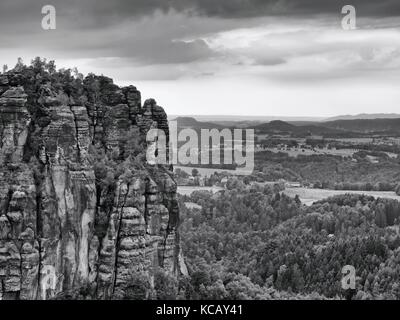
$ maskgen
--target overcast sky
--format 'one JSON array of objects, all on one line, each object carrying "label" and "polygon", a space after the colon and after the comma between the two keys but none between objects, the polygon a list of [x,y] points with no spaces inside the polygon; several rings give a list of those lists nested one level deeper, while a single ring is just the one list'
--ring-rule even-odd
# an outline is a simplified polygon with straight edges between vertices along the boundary
[{"label": "overcast sky", "polygon": [[[57,67],[77,67],[83,73],[94,72],[112,77],[117,84],[137,86],[144,98],[154,97],[170,114],[208,114],[287,116],[328,116],[342,114],[400,112],[400,0],[360,0],[356,1],[308,0],[89,0],[70,1],[0,0],[0,64],[15,65],[18,56],[28,62],[36,55],[56,60]],[[41,27],[41,7],[48,4],[54,5],[57,13],[57,30],[44,31]],[[341,9],[346,4],[351,4],[357,9],[357,30],[343,30]]]}]

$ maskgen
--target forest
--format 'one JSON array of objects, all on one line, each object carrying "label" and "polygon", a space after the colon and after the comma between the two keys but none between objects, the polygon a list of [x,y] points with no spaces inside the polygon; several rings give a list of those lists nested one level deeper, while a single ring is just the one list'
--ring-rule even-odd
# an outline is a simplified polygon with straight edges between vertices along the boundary
[{"label": "forest", "polygon": [[[186,298],[201,299],[400,299],[400,236],[399,231],[400,203],[394,200],[380,199],[359,195],[345,195],[333,197],[319,202],[309,207],[303,206],[297,196],[294,200],[282,194],[279,186],[267,186],[247,185],[243,183],[216,194],[203,191],[181,197],[182,219],[182,245],[190,276],[186,284]],[[353,265],[356,271],[356,290],[344,291],[341,286],[342,268],[346,265]],[[200,205],[202,209],[186,209],[184,202],[193,202]]]},{"label": "forest", "polygon": [[384,191],[398,191],[400,183],[400,164],[399,159],[381,158],[378,163],[372,163],[367,160],[364,152],[359,152],[346,159],[338,156],[328,155],[317,155],[290,157],[285,153],[274,153],[266,151],[255,154],[255,171],[260,175],[259,179],[266,181],[278,181],[280,178],[288,181],[298,181],[306,185],[312,185],[316,188],[343,190]]}]

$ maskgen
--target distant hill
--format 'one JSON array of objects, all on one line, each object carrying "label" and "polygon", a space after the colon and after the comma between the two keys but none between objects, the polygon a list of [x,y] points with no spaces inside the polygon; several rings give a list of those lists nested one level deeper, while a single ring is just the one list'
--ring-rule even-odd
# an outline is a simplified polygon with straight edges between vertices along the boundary
[{"label": "distant hill", "polygon": [[280,132],[290,132],[298,129],[297,128],[296,126],[280,120],[276,120],[270,122],[261,124],[254,127],[254,129],[262,131],[266,131],[271,132],[275,131]]},{"label": "distant hill", "polygon": [[284,121],[290,123],[299,123],[322,122],[326,122],[340,120],[372,119],[387,119],[400,118],[400,114],[392,113],[371,113],[373,114],[361,113],[363,114],[351,115],[340,115],[326,118],[326,117],[298,116],[250,116],[242,115],[244,116],[232,115],[171,115],[168,117],[170,120],[180,118],[191,118],[196,120],[200,122],[205,122],[222,124],[224,125],[228,124],[230,125],[240,123],[264,123],[279,120]]},{"label": "distant hill", "polygon": [[241,122],[258,123],[263,123],[272,121],[276,120],[280,120],[288,122],[295,121],[302,121],[313,122],[324,121],[325,119],[324,117],[290,116],[266,116],[258,115],[254,116],[242,115],[170,115],[169,119],[181,118],[185,118],[189,117],[201,122],[210,122],[214,123],[223,124],[223,125]]},{"label": "distant hill", "polygon": [[312,124],[308,123],[305,125],[297,125],[291,124],[287,122],[278,120],[265,123],[261,124],[253,127],[257,133],[272,134],[293,134],[298,136],[317,135],[328,135],[341,134],[345,131],[343,129],[339,129],[327,127],[321,125],[317,122]]},{"label": "distant hill", "polygon": [[[221,130],[225,128],[244,128],[255,129],[258,134],[288,134],[296,136],[301,136],[316,135],[328,137],[339,136],[354,137],[372,133],[383,134],[400,135],[400,118],[385,118],[361,119],[350,119],[327,121],[300,121],[288,122],[280,120],[275,120],[263,123],[250,121],[222,121],[219,123],[212,121],[199,121],[192,117],[179,117],[171,119],[178,121],[178,129],[191,128],[197,131],[201,129],[216,129]],[[378,117],[378,114],[373,115]],[[396,115],[392,114],[393,117]]]},{"label": "distant hill", "polygon": [[179,129],[190,128],[196,130],[196,131],[202,129],[223,129],[224,127],[218,124],[210,122],[205,122],[197,121],[195,118],[191,117],[178,117],[174,119],[171,120],[176,121]]},{"label": "distant hill", "polygon": [[362,113],[364,114],[352,115],[342,115],[324,119],[324,122],[334,121],[341,120],[347,120],[366,119],[389,119],[400,118],[400,114],[390,113],[391,114],[379,113],[370,114]]},{"label": "distant hill", "polygon": [[374,133],[372,132],[381,133],[400,134],[400,118],[395,118],[391,119],[368,119],[346,120],[340,120],[325,122],[319,125],[333,129],[351,131],[363,133]]}]

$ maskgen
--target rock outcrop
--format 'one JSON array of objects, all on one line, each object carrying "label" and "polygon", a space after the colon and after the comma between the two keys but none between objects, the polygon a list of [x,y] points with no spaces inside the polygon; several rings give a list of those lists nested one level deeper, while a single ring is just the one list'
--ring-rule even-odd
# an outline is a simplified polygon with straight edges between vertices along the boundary
[{"label": "rock outcrop", "polygon": [[176,184],[169,166],[147,164],[144,156],[147,145],[146,134],[150,128],[160,128],[168,135],[168,124],[165,112],[153,99],[148,100],[142,105],[140,92],[133,86],[120,88],[108,78],[90,75],[84,79],[75,78],[67,71],[59,72],[33,66],[19,68],[0,75],[0,299],[50,299],[64,293],[82,290],[92,299],[122,299],[133,275],[140,272],[147,274],[151,280],[158,267],[177,278],[181,271],[182,260],[179,244],[179,211],[176,196]]}]

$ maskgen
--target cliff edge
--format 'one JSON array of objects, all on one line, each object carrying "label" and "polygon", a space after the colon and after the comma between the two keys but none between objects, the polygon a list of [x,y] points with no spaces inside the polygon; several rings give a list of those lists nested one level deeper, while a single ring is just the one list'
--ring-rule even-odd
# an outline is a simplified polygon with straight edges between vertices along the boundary
[{"label": "cliff edge", "polygon": [[168,123],[166,113],[152,98],[142,104],[140,92],[134,86],[118,87],[110,78],[90,74],[86,77],[68,70],[56,70],[53,62],[48,63],[36,58],[29,67],[19,63],[13,70],[0,74],[0,299],[49,299],[71,292],[82,291],[92,299],[123,299],[136,274],[146,274],[152,282],[155,272],[160,269],[176,278],[183,272],[178,233],[179,211],[176,196],[176,187],[171,166],[150,165],[146,161],[146,133],[152,128],[159,128],[168,134]]}]

